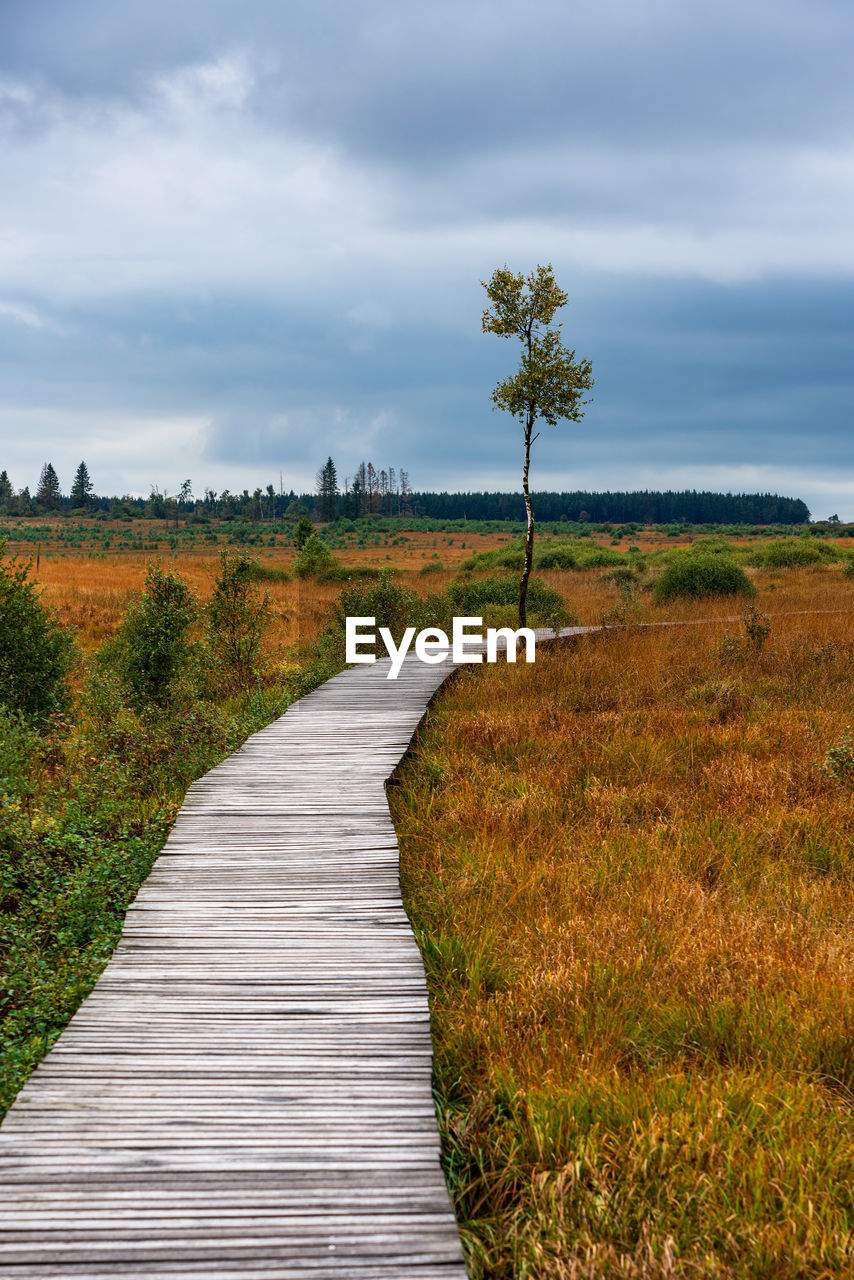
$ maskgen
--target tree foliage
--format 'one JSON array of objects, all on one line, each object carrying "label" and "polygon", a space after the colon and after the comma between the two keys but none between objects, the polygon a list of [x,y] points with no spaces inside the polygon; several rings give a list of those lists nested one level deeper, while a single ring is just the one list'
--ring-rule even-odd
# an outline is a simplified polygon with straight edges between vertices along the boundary
[{"label": "tree foliage", "polygon": [[535,522],[529,487],[530,448],[535,439],[534,428],[539,419],[554,427],[560,420],[580,421],[587,401],[582,398],[593,386],[592,367],[588,360],[576,360],[574,351],[568,350],[561,341],[560,326],[552,324],[557,311],[567,303],[567,295],[556,283],[551,265],[539,266],[526,277],[505,267],[496,269],[489,282],[482,282],[492,305],[482,313],[482,331],[519,340],[522,348],[520,367],[516,373],[498,383],[492,394],[494,407],[510,413],[521,421],[523,429],[524,455],[522,481],[527,527],[525,555],[519,592],[519,623],[526,626],[526,598],[532,562]]},{"label": "tree foliage", "polygon": [[61,488],[57,474],[51,463],[46,462],[42,469],[36,496],[36,501],[47,510],[55,510],[61,505],[62,499]]},{"label": "tree foliage", "polygon": [[313,576],[326,579],[338,577],[341,572],[339,563],[327,544],[313,531],[300,548],[299,553],[294,562],[294,571],[298,579]]},{"label": "tree foliage", "polygon": [[301,515],[293,530],[293,539],[298,551],[302,551],[307,541],[315,535],[314,525],[307,515]]},{"label": "tree foliage", "polygon": [[255,581],[255,563],[246,556],[223,551],[220,556],[220,565],[212,596],[205,609],[207,637],[216,672],[221,674],[228,688],[245,692],[260,679],[259,664],[263,634],[270,612],[269,595],[261,592]]},{"label": "tree foliage", "polygon": [[321,522],[330,522],[336,519],[339,489],[335,465],[330,455],[326,463],[318,470],[316,480],[316,488],[319,515]]},{"label": "tree foliage", "polygon": [[128,690],[130,702],[139,709],[168,706],[173,703],[182,678],[187,674],[191,653],[189,631],[199,612],[192,589],[175,573],[165,570],[158,563],[149,563],[142,596],[128,611],[113,646],[105,646],[105,656],[113,661]]},{"label": "tree foliage", "polygon": [[68,677],[73,660],[73,643],[69,634],[41,602],[35,584],[29,581],[30,564],[20,565],[14,561],[4,562],[2,558],[6,539],[0,541],[0,705],[40,723],[51,715],[66,709],[70,701]]},{"label": "tree foliage", "polygon": [[93,490],[93,486],[85,460],[81,461],[76,471],[70,494],[71,508],[83,508],[88,506]]}]

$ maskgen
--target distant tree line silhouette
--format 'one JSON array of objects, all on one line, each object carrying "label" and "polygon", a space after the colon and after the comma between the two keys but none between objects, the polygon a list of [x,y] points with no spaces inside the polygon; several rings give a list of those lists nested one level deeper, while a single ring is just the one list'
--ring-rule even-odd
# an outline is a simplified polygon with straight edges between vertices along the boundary
[{"label": "distant tree line silhouette", "polygon": [[[407,470],[390,466],[377,469],[371,461],[362,461],[340,487],[336,465],[330,455],[318,470],[314,493],[301,493],[271,484],[240,492],[205,490],[202,497],[194,496],[191,480],[185,480],[174,496],[153,487],[148,497],[96,495],[86,462],[80,462],[67,497],[51,462],[43,465],[35,495],[26,487],[16,493],[5,469],[0,472],[0,516],[35,516],[55,513],[162,519],[201,518],[296,522],[303,515],[321,523],[365,517],[421,517],[438,520],[524,521],[525,511],[521,492],[456,492],[412,491]],[[809,522],[810,512],[803,500],[772,494],[725,494],[698,490],[666,491],[647,490],[626,492],[537,492],[535,496],[538,522],[568,521],[585,523],[797,525]]]},{"label": "distant tree line silhouette", "polygon": [[[535,492],[535,506],[538,522],[566,521],[588,523],[689,524],[801,524],[810,520],[810,512],[803,500],[771,494],[726,494],[692,490],[662,492],[645,490],[628,492]],[[522,494],[501,492],[454,493],[416,492],[412,496],[412,506],[418,515],[436,519],[525,520],[525,510]]]}]

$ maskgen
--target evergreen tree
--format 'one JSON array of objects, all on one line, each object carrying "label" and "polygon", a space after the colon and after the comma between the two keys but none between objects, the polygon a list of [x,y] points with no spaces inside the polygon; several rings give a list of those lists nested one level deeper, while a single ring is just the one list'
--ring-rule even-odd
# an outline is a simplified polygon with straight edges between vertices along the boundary
[{"label": "evergreen tree", "polygon": [[398,508],[399,514],[410,514],[411,508],[412,490],[410,486],[408,473],[405,469],[400,469],[399,494],[399,501]]},{"label": "evergreen tree", "polygon": [[84,508],[88,506],[93,487],[85,461],[81,461],[76,472],[70,495],[70,499],[72,508]]},{"label": "evergreen tree", "polygon": [[336,520],[339,491],[336,468],[330,455],[326,463],[318,470],[316,480],[316,492],[318,501],[319,517],[322,523]]},{"label": "evergreen tree", "polygon": [[13,489],[5,468],[0,474],[0,509],[8,513],[11,504],[14,496]]},{"label": "evergreen tree", "polygon": [[42,468],[36,498],[37,503],[47,510],[55,510],[61,505],[62,495],[57,473],[51,463],[47,462]]}]

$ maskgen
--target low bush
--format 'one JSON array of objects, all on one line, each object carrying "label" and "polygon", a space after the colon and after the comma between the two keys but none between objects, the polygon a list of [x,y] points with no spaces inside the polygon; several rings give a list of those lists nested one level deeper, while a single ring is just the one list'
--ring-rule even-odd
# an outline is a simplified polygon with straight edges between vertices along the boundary
[{"label": "low bush", "polygon": [[514,543],[508,546],[475,553],[462,563],[461,568],[466,571],[495,570],[521,571],[524,563],[524,543]]},{"label": "low bush", "polygon": [[343,590],[335,608],[333,630],[343,638],[346,616],[375,617],[377,627],[387,627],[397,643],[408,626],[415,626],[418,630],[431,626],[446,628],[450,625],[451,611],[448,598],[432,594],[422,597],[411,589],[402,585],[390,574],[385,574],[372,584],[354,581]]},{"label": "low bush", "polygon": [[270,601],[266,592],[262,595],[255,584],[254,561],[243,555],[222,551],[212,596],[205,608],[206,640],[213,670],[232,691],[245,691],[260,680],[259,663],[263,633],[269,619]]},{"label": "low bush", "polygon": [[139,710],[149,706],[164,708],[176,700],[179,687],[189,674],[191,666],[190,629],[198,616],[198,607],[192,590],[178,575],[153,562],[148,567],[142,597],[129,609],[115,638],[101,648],[100,659],[115,670],[124,684],[130,703]]},{"label": "low bush", "polygon": [[[488,606],[501,606],[517,608],[519,595],[519,583],[516,578],[506,575],[494,575],[478,579],[458,579],[449,585],[447,595],[454,613],[458,615],[483,616]],[[560,593],[537,578],[532,577],[528,582],[527,607],[534,625],[555,626],[569,625],[575,620]]]},{"label": "low bush", "polygon": [[14,559],[6,563],[2,560],[6,541],[0,538],[0,706],[19,713],[36,722],[44,722],[53,714],[64,711],[70,704],[69,674],[73,663],[74,647],[70,634],[41,602],[36,585],[29,580],[30,564],[19,565]]},{"label": "low bush", "polygon": [[672,560],[655,584],[654,593],[656,600],[662,602],[681,597],[705,597],[741,594],[747,596],[754,595],[756,590],[742,568],[724,555],[703,555],[693,552],[684,552]]},{"label": "low bush", "polygon": [[252,580],[266,582],[287,582],[291,580],[291,574],[284,566],[267,563],[247,558],[247,566],[246,573]]},{"label": "low bush", "polygon": [[294,570],[298,578],[316,577],[322,580],[329,580],[343,577],[345,572],[340,564],[327,545],[316,533],[312,533],[303,544],[294,562]]},{"label": "low bush", "polygon": [[636,586],[640,575],[645,567],[642,562],[636,566],[628,565],[616,567],[601,575],[599,581],[606,584],[615,586],[619,589]]},{"label": "low bush", "polygon": [[40,734],[24,719],[20,712],[13,712],[0,705],[0,807],[27,800],[34,792],[39,766],[38,755],[41,742]]},{"label": "low bush", "polygon": [[555,569],[560,570],[572,570],[578,567],[578,561],[577,554],[574,548],[568,545],[556,545],[543,547],[538,554],[536,547],[534,560],[536,567],[541,570]]},{"label": "low bush", "polygon": [[767,543],[754,549],[750,556],[749,563],[757,567],[776,568],[803,567],[838,560],[843,554],[833,543],[820,542],[812,538],[786,538]]},{"label": "low bush", "polygon": [[614,566],[626,565],[630,562],[626,554],[604,547],[594,545],[579,554],[577,566],[580,569],[603,568]]},{"label": "low bush", "polygon": [[[570,570],[614,566],[628,563],[628,557],[621,552],[592,543],[582,546],[572,542],[535,543],[533,555],[533,569],[538,570]],[[462,564],[461,568],[466,571],[491,570],[521,571],[524,563],[524,542],[519,542],[508,546],[474,554]]]}]

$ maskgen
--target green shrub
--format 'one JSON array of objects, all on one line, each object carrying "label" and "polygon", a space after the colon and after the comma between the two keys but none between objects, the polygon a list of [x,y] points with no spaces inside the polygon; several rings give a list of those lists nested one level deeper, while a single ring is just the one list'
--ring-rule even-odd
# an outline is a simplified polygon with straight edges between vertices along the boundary
[{"label": "green shrub", "polygon": [[629,563],[627,556],[623,553],[612,550],[608,548],[594,545],[582,551],[578,558],[578,569],[602,568],[621,565]]},{"label": "green shrub", "polygon": [[131,704],[139,709],[149,706],[165,707],[174,702],[180,682],[189,675],[191,663],[190,629],[197,616],[197,605],[192,591],[179,576],[155,563],[149,563],[143,595],[128,611],[114,640],[101,647],[102,659],[115,668],[123,682]]},{"label": "green shrub", "polygon": [[298,521],[293,530],[293,540],[299,552],[302,551],[309,539],[315,535],[314,525],[307,516],[302,516]]},{"label": "green shrub", "polygon": [[706,597],[738,594],[755,595],[755,589],[742,568],[723,555],[703,555],[692,552],[683,552],[670,563],[654,586],[655,598],[660,601],[666,601],[679,597]]},{"label": "green shrub", "polygon": [[838,743],[828,749],[825,759],[820,768],[827,776],[838,782],[854,782],[854,743],[851,726],[847,726]]},{"label": "green shrub", "polygon": [[327,580],[342,577],[344,570],[326,544],[314,531],[305,541],[294,563],[294,571],[299,578],[312,576]]},{"label": "green shrub", "polygon": [[65,710],[70,704],[68,677],[73,661],[74,649],[70,634],[41,602],[35,584],[28,580],[30,565],[18,565],[15,560],[4,562],[2,558],[6,540],[0,538],[0,704],[13,712],[17,711],[36,722],[43,722],[53,714]]},{"label": "green shrub", "polygon": [[[519,582],[515,577],[494,575],[478,579],[458,579],[450,584],[446,594],[456,615],[483,616],[487,606],[518,606]],[[540,580],[532,577],[528,582],[527,607],[531,615],[543,625],[554,626],[568,625],[573,619],[561,594]]]},{"label": "green shrub", "polygon": [[370,585],[360,582],[352,582],[342,592],[335,609],[335,626],[343,637],[346,616],[375,617],[377,627],[387,627],[398,643],[406,628],[413,625],[419,630],[429,626],[446,628],[450,625],[451,612],[447,598],[432,594],[425,597],[402,585],[389,573]]},{"label": "green shrub", "polygon": [[749,563],[757,567],[774,568],[783,568],[807,566],[839,559],[842,553],[835,545],[818,541],[811,538],[787,538],[774,541],[753,549]]},{"label": "green shrub", "polygon": [[[604,584],[615,586],[619,589],[632,588],[637,585],[639,575],[635,566],[627,565],[616,567],[601,575],[599,581]],[[638,564],[637,569],[642,570],[643,566]]]},{"label": "green shrub", "polygon": [[702,555],[731,555],[735,549],[733,545],[724,538],[713,537],[696,540],[686,550],[685,554]]},{"label": "green shrub", "polygon": [[543,570],[553,569],[562,570],[572,570],[578,567],[578,561],[576,552],[570,545],[556,545],[543,547],[540,551],[535,547],[534,563],[536,568]]},{"label": "green shrub", "polygon": [[461,565],[462,570],[517,570],[521,572],[524,561],[524,543],[513,543],[505,547],[482,552],[476,552]]},{"label": "green shrub", "polygon": [[[291,573],[282,565],[270,564],[247,558],[247,572],[249,577],[255,581],[272,582],[287,582],[291,580]],[[275,545],[275,537],[268,539],[270,545]]]},{"label": "green shrub", "polygon": [[257,562],[244,555],[223,551],[220,556],[220,565],[212,596],[205,608],[206,639],[214,670],[230,689],[244,691],[261,679],[259,663],[263,633],[269,618],[270,608],[269,595],[261,594],[255,582]]},{"label": "green shrub", "polygon": [[41,742],[40,736],[23,717],[20,712],[13,712],[0,706],[0,805],[25,799],[33,794],[38,770],[38,753]]},{"label": "green shrub", "polygon": [[[535,543],[533,555],[533,569],[538,570],[567,570],[605,567],[627,563],[627,556],[621,552],[593,544],[582,546],[569,542]],[[521,571],[524,563],[524,542],[517,542],[508,546],[474,554],[461,565],[462,570]]]}]

